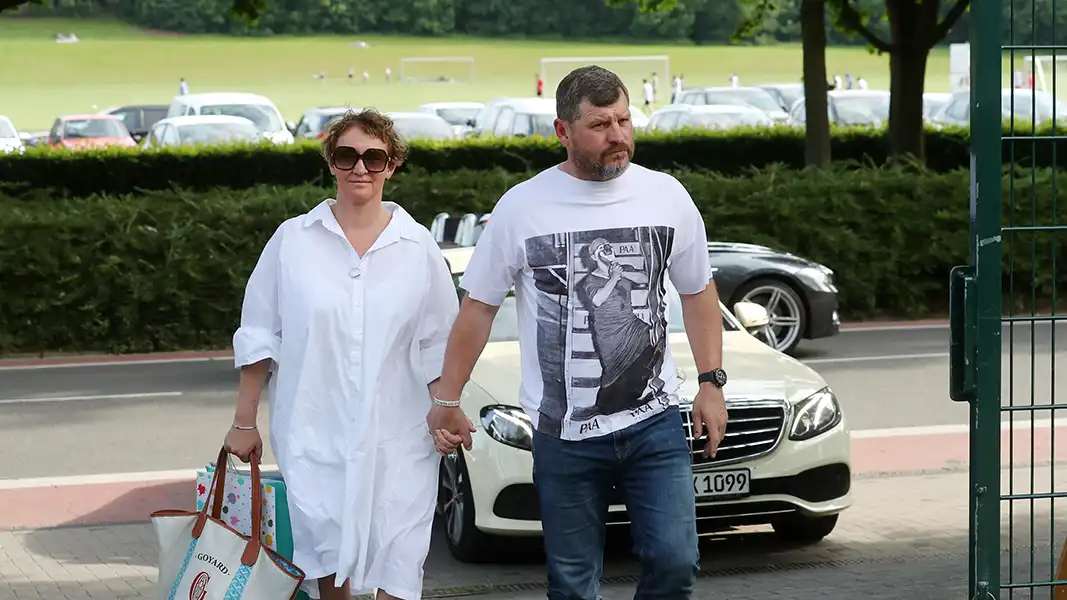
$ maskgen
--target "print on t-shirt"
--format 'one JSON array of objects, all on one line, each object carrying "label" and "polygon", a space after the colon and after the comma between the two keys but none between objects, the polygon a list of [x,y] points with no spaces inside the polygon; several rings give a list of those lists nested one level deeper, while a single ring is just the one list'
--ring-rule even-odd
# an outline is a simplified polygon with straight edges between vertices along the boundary
[{"label": "print on t-shirt", "polygon": [[[570,439],[596,436],[640,420],[643,415],[665,409],[670,402],[661,373],[666,346],[665,273],[674,237],[674,228],[663,226],[633,227],[542,235],[525,240],[526,257],[536,286],[537,326],[537,353],[545,389],[539,407],[538,430],[558,438],[564,430],[577,432]],[[615,427],[606,427],[605,419],[610,419]]]}]

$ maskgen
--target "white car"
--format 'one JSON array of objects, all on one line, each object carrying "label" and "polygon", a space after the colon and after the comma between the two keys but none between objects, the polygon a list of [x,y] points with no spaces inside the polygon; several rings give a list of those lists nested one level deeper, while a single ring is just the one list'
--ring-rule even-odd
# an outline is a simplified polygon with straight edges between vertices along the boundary
[{"label": "white car", "polygon": [[451,125],[445,120],[438,116],[421,112],[388,112],[384,114],[392,120],[399,135],[406,140],[422,139],[427,140],[451,140],[457,137]]},{"label": "white car", "polygon": [[754,107],[741,105],[703,105],[669,104],[654,112],[645,131],[652,132],[669,132],[687,128],[724,130],[747,126],[772,126],[776,123],[763,111]]},{"label": "white car", "polygon": [[295,143],[293,135],[278,109],[270,99],[262,95],[246,93],[202,93],[175,96],[167,112],[167,117],[199,115],[224,115],[242,117],[252,121],[265,138],[276,144],[282,145]]},{"label": "white car", "polygon": [[255,143],[264,139],[263,135],[252,122],[244,118],[221,115],[197,115],[165,118],[155,123],[142,143],[142,149],[170,147],[185,145],[200,145],[223,144],[238,142]]},{"label": "white car", "polygon": [[10,119],[0,114],[0,154],[17,153],[21,154],[25,152],[25,144]]},{"label": "white car", "polygon": [[[842,409],[826,382],[814,370],[771,348],[748,332],[767,326],[769,319],[763,306],[742,302],[734,306],[736,317],[723,307],[724,367],[731,378],[725,389],[729,414],[728,428],[714,460],[702,457],[703,440],[693,441],[693,481],[697,496],[697,530],[702,535],[739,526],[770,524],[780,536],[793,541],[816,542],[833,531],[840,513],[852,505],[850,435]],[[515,297],[508,297],[498,311],[489,340],[462,396],[462,409],[476,423],[472,449],[442,459],[438,509],[445,522],[449,551],[459,560],[472,563],[492,558],[497,541],[506,536],[536,536],[541,534],[538,497],[532,480],[532,427],[517,401],[520,374]],[[677,315],[669,321],[669,342],[683,382],[678,392],[687,435],[692,438],[689,406],[697,385],[697,375],[680,315],[680,299],[672,289],[668,299],[668,312]],[[474,248],[460,247],[443,250],[457,281],[466,267]],[[620,500],[609,507],[608,525],[628,524],[625,506]]]},{"label": "white car", "polygon": [[424,104],[418,107],[415,111],[435,115],[442,118],[450,124],[458,138],[464,137],[474,130],[473,125],[475,119],[484,107],[484,103],[478,102],[437,102]]}]

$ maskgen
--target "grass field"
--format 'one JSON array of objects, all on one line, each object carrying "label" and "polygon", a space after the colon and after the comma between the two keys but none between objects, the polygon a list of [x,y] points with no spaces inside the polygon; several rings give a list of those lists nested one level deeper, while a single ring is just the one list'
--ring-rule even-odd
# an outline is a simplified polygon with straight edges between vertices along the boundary
[{"label": "grass field", "polygon": [[[752,47],[710,46],[631,45],[461,38],[418,38],[367,36],[243,38],[158,34],[107,21],[0,18],[0,114],[9,116],[21,130],[47,129],[56,116],[133,103],[167,104],[177,92],[179,78],[186,77],[192,91],[248,91],[271,96],[288,119],[296,120],[306,108],[317,105],[348,104],[390,110],[411,109],[424,102],[456,100],[484,101],[497,96],[532,95],[541,57],[669,55],[671,72],[684,74],[686,85],[725,85],[731,73],[737,72],[743,84],[800,81],[801,49],[795,45]],[[396,83],[400,58],[414,56],[469,56],[475,58],[476,76],[473,83]],[[833,48],[827,52],[828,73],[863,75],[875,89],[888,89],[888,59],[857,48]],[[637,95],[642,76],[658,70],[662,89],[670,82],[662,63],[620,63],[607,66],[616,69]],[[927,91],[947,91],[949,84],[948,51],[938,49],[929,59]],[[466,65],[437,65],[425,75],[465,76],[468,69]],[[550,95],[557,80],[574,64],[549,70],[546,88]],[[80,44],[56,44],[51,37],[55,32],[76,33]],[[394,72],[394,83],[385,84],[383,74],[387,66]],[[369,84],[363,84],[357,74],[365,69],[371,75]],[[358,70],[354,84],[345,77],[349,67]],[[326,71],[325,80],[314,80],[311,74]],[[357,40],[368,42],[365,49],[349,44]]]}]

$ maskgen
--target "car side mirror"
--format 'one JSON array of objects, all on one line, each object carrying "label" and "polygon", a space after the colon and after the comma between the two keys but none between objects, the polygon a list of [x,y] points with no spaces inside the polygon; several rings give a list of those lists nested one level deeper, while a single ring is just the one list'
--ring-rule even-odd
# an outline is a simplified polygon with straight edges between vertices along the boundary
[{"label": "car side mirror", "polygon": [[733,311],[743,328],[751,333],[766,327],[770,325],[770,315],[764,306],[750,302],[741,301],[734,304]]}]

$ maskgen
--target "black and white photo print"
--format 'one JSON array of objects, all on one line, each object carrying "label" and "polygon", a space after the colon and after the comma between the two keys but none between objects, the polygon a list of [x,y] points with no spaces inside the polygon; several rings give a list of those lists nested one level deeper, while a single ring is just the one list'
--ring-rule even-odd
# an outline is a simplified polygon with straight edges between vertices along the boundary
[{"label": "black and white photo print", "polygon": [[527,263],[532,270],[537,291],[537,344],[544,388],[539,410],[538,429],[547,434],[572,439],[591,437],[620,429],[666,407],[669,401],[662,372],[667,341],[666,294],[666,270],[673,243],[674,229],[666,226],[643,226],[545,235],[525,240]]}]

